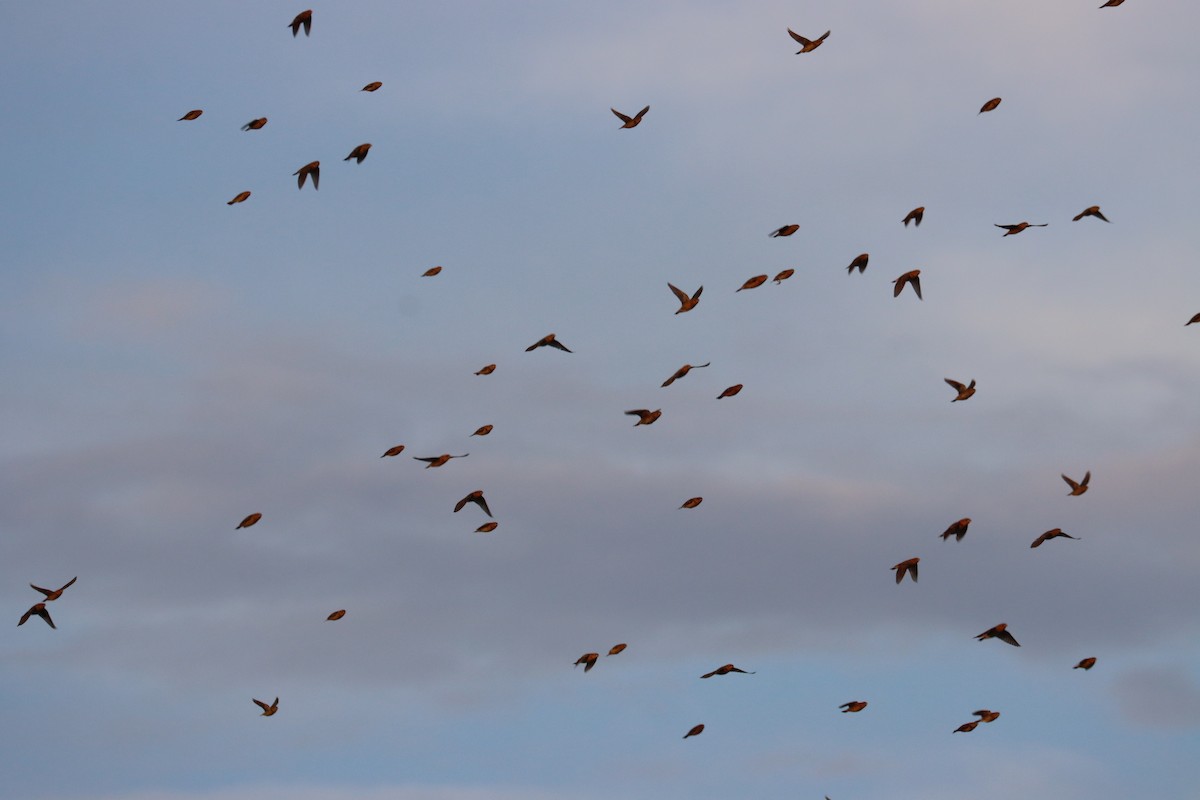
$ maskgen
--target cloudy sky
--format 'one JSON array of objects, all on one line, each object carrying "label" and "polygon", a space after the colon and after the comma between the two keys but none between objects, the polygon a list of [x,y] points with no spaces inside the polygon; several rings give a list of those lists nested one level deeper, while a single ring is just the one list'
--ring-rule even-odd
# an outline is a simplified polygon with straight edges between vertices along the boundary
[{"label": "cloudy sky", "polygon": [[[314,7],[311,38],[286,28],[301,6],[277,2],[9,4],[0,27],[0,140],[9,154],[2,193],[0,598],[12,622],[0,641],[0,796],[42,800],[536,800],[639,798],[1115,799],[1190,796],[1200,775],[1200,538],[1200,326],[1183,326],[1200,308],[1196,205],[1200,6],[1163,0],[1097,10],[1100,0],[764,2],[365,2]],[[49,609],[59,628],[17,620],[39,593],[79,578]],[[481,488],[500,527],[482,535],[483,511],[453,506]],[[893,279],[920,268],[924,298],[891,295]],[[629,647],[585,675],[573,661],[621,642]],[[920,556],[920,584],[894,584],[892,564]],[[293,171],[321,160],[321,190],[297,189]],[[735,293],[747,278],[788,268],[792,279]],[[981,707],[1003,715],[968,734],[951,733]],[[1023,646],[972,638],[1003,620]],[[945,378],[979,381],[975,397],[955,404]],[[1089,493],[1072,498],[1060,477],[1092,471]],[[609,107],[631,114],[651,105],[639,128],[621,131]],[[682,316],[666,283],[704,295]],[[523,349],[551,331],[575,353]],[[960,543],[938,535],[961,516],[974,520]],[[654,425],[634,428],[631,408],[663,409]],[[826,42],[801,56],[787,28]],[[1057,527],[1076,537],[1028,548],[1039,533]],[[411,457],[471,453],[434,470]],[[708,363],[666,389],[659,385],[681,365]],[[698,676],[730,661],[756,675]],[[279,714],[265,720],[250,700],[278,698]],[[1049,223],[1006,238],[995,223]],[[374,145],[362,165],[342,159],[363,141]],[[914,206],[928,209],[919,229],[899,223]],[[1073,215],[1097,203],[1112,223]],[[871,253],[865,274],[844,269],[861,252]],[[848,700],[870,701],[861,714],[838,713]]]}]

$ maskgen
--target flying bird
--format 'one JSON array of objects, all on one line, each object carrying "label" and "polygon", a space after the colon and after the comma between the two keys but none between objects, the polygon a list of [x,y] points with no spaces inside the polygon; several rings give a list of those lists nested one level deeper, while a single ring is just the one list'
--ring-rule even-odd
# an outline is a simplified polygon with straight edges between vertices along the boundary
[{"label": "flying bird", "polygon": [[685,376],[689,373],[691,369],[702,368],[710,366],[711,361],[702,365],[695,365],[685,364],[680,368],[670,377],[662,383],[662,387],[666,387],[670,385],[676,380]]},{"label": "flying bird", "polygon": [[245,131],[258,130],[262,128],[267,124],[268,119],[265,117],[252,120],[241,127],[241,131]]},{"label": "flying bird", "polygon": [[1062,537],[1078,540],[1078,536],[1077,538],[1064,533],[1059,527],[1045,532],[1038,537],[1030,546],[1032,548],[1037,548],[1044,542],[1050,539]]},{"label": "flying bird", "polygon": [[1099,8],[1112,7],[1116,7],[1121,5],[1125,0],[1107,0],[1107,2]]},{"label": "flying bird", "polygon": [[1087,216],[1091,216],[1096,217],[1105,222],[1111,222],[1101,213],[1099,205],[1094,205],[1085,209],[1073,218],[1073,221],[1078,221]]},{"label": "flying bird", "polygon": [[50,602],[56,600],[62,595],[64,591],[76,582],[77,576],[56,590],[50,590],[30,584],[31,588],[41,593],[45,596],[43,602]]},{"label": "flying bird", "polygon": [[627,415],[639,416],[639,421],[635,423],[635,427],[642,425],[649,425],[656,421],[661,415],[661,409],[651,411],[647,409],[637,409],[623,412]]},{"label": "flying bird", "polygon": [[487,424],[480,427],[473,432],[470,436],[484,436],[488,435],[492,431],[494,426],[491,424]]},{"label": "flying bird", "polygon": [[745,674],[756,674],[752,671],[748,671],[738,668],[732,664],[725,664],[704,675],[700,676],[702,680],[705,679],[720,675],[725,675],[733,672]]},{"label": "flying bird", "polygon": [[352,159],[356,159],[356,163],[361,164],[365,159],[372,145],[371,143],[364,143],[353,148],[349,155],[342,160],[347,161]]},{"label": "flying bird", "polygon": [[312,9],[300,12],[292,21],[289,26],[292,30],[293,36],[296,37],[302,25],[306,36],[310,36],[312,20]]},{"label": "flying bird", "polygon": [[698,724],[690,729],[686,735],[682,738],[684,739],[701,734],[705,728],[704,724]]},{"label": "flying bird", "polygon": [[380,458],[397,456],[403,452],[406,446],[402,444],[398,444],[388,449]]},{"label": "flying bird", "polygon": [[813,51],[823,43],[826,38],[830,35],[831,31],[827,31],[815,40],[810,40],[796,33],[788,28],[789,35],[797,42],[802,45],[802,49],[795,54],[807,53]]},{"label": "flying bird", "polygon": [[915,208],[907,214],[903,221],[904,226],[907,227],[909,222],[913,222],[915,227],[919,227],[923,219],[925,208],[924,206]]},{"label": "flying bird", "polygon": [[740,288],[735,293],[743,290],[756,288],[764,284],[768,279],[768,275],[764,274],[761,274],[746,280]]},{"label": "flying bird", "polygon": [[693,497],[685,501],[679,508],[682,509],[691,509],[695,508],[701,504],[704,498],[698,496],[697,497]]},{"label": "flying bird", "polygon": [[238,525],[235,529],[247,528],[253,526],[262,518],[262,513],[256,512],[245,517]]},{"label": "flying bird", "polygon": [[188,112],[176,121],[188,121],[195,120],[203,114],[203,109],[195,109]]},{"label": "flying bird", "polygon": [[1030,227],[1045,227],[1049,224],[1032,224],[1025,221],[1019,223],[1008,225],[995,224],[994,226],[1005,230],[1006,232],[1002,237],[1018,234]]},{"label": "flying bird", "polygon": [[1078,664],[1073,667],[1073,669],[1082,669],[1086,671],[1091,669],[1096,664],[1096,657],[1089,657],[1081,660]]},{"label": "flying bird", "polygon": [[945,382],[957,391],[957,396],[950,401],[955,402],[968,399],[974,395],[976,382],[973,378],[968,386],[959,382],[945,377]]},{"label": "flying bird", "polygon": [[998,96],[989,100],[980,108],[979,114],[980,114],[992,111],[998,107],[1002,101]]},{"label": "flying bird", "polygon": [[558,341],[554,333],[550,333],[525,349],[527,353],[539,348],[549,346],[568,353],[574,352]]},{"label": "flying bird", "polygon": [[775,283],[780,284],[785,280],[793,276],[796,271],[792,267],[781,271],[772,279]]},{"label": "flying bird", "polygon": [[40,602],[35,604],[21,616],[17,626],[23,625],[31,616],[35,615],[40,617],[53,629],[57,628],[50,616],[44,602]]},{"label": "flying bird", "polygon": [[986,709],[982,709],[972,712],[972,714],[979,717],[981,722],[986,723],[990,723],[996,720],[1000,716],[1000,712]]},{"label": "flying bird", "polygon": [[496,368],[496,364],[492,363],[485,366],[478,371],[473,374],[478,376],[485,375],[489,375],[493,373]]},{"label": "flying bird", "polygon": [[956,537],[956,541],[961,541],[967,532],[969,526],[972,521],[971,518],[963,518],[951,524],[940,536],[945,542],[952,536]]},{"label": "flying bird", "polygon": [[919,557],[914,557],[901,562],[890,568],[896,571],[896,583],[900,584],[907,572],[915,584],[918,580],[918,569]]},{"label": "flying bird", "polygon": [[1070,486],[1071,490],[1068,496],[1076,496],[1081,495],[1087,491],[1090,478],[1090,471],[1087,471],[1082,481],[1076,482],[1064,474],[1060,477]]},{"label": "flying bird", "polygon": [[978,725],[980,721],[978,720],[974,720],[970,722],[965,723],[955,730],[954,732],[970,732],[974,730]]},{"label": "flying bird", "polygon": [[490,517],[493,516],[483,496],[483,490],[474,490],[456,503],[454,510],[455,513],[461,510],[468,502],[476,504],[480,508]]},{"label": "flying bird", "polygon": [[243,202],[251,196],[251,190],[245,190],[236,195],[234,198],[227,202],[227,205],[231,205]]},{"label": "flying bird", "polygon": [[607,656],[611,656],[616,655],[624,651],[627,647],[627,643],[620,643],[615,645],[611,648],[607,654]]},{"label": "flying bird", "polygon": [[1200,313],[1195,314],[1186,324],[1185,322],[1185,327],[1194,323],[1200,322]]},{"label": "flying bird", "polygon": [[1020,646],[1013,636],[1006,631],[1007,623],[1001,623],[974,637],[974,638],[980,641],[992,638],[997,638],[1013,646]]},{"label": "flying bird", "polygon": [[346,610],[342,609],[343,610],[337,610],[333,612],[327,617],[327,621],[334,621],[342,619],[346,615]]},{"label": "flying bird", "polygon": [[723,390],[717,398],[718,400],[723,398],[735,396],[742,390],[744,384],[735,384]]},{"label": "flying bird", "polygon": [[582,663],[585,665],[584,673],[591,670],[595,665],[600,654],[592,652],[594,653],[586,653],[580,656],[575,663],[575,667]]},{"label": "flying bird", "polygon": [[262,716],[273,716],[278,710],[279,699],[278,696],[270,706],[263,702],[252,698],[253,702],[263,710]]},{"label": "flying bird", "polygon": [[864,709],[868,705],[868,701],[853,701],[840,705],[839,708],[843,709],[842,713],[856,713]]},{"label": "flying bird", "polygon": [[498,522],[493,521],[485,523],[475,530],[475,532],[480,533],[489,533],[493,531],[498,527]]},{"label": "flying bird", "polygon": [[610,110],[624,123],[620,129],[634,128],[639,124],[646,113],[650,110],[650,106],[646,106],[633,117],[630,117],[618,111],[614,108]]},{"label": "flying bird", "polygon": [[797,232],[800,226],[797,224],[790,224],[780,227],[769,234],[770,238],[787,237]]},{"label": "flying bird", "polygon": [[305,183],[306,178],[310,175],[312,176],[312,182],[315,190],[319,190],[320,161],[313,161],[301,167],[293,175],[298,176],[298,188],[302,189]]},{"label": "flying bird", "polygon": [[360,91],[370,92],[374,92],[383,86],[382,82],[378,81],[374,81],[364,86]]},{"label": "flying bird", "polygon": [[848,267],[848,274],[852,274],[856,267],[861,275],[864,272],[868,265],[869,257],[869,253],[862,253],[854,258]]},{"label": "flying bird", "polygon": [[703,290],[702,284],[691,297],[672,284],[668,283],[668,286],[682,305],[675,313],[678,314],[683,313],[692,309],[697,305],[701,294]]},{"label": "flying bird", "polygon": [[435,266],[428,269],[423,273],[422,272],[422,277],[430,277],[438,275],[443,269],[441,266]]},{"label": "flying bird", "polygon": [[456,456],[448,454],[444,454],[434,457],[414,457],[415,460],[427,462],[425,469],[440,467],[447,463],[450,460],[454,458],[460,458],[469,456],[469,453],[460,456]]},{"label": "flying bird", "polygon": [[898,278],[892,281],[895,285],[893,294],[894,298],[899,296],[906,284],[911,284],[914,291],[919,299],[923,299],[919,280],[920,270],[918,269],[903,274]]}]

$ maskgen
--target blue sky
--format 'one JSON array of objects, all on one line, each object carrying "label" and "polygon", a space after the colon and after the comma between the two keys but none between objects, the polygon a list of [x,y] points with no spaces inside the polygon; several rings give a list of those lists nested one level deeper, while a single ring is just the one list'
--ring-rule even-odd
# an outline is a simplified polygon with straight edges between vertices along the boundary
[{"label": "blue sky", "polygon": [[[1182,325],[1200,309],[1194,200],[1198,8],[1177,3],[913,3],[420,3],[314,7],[312,36],[293,38],[286,25],[303,7],[263,3],[12,6],[0,31],[0,138],[11,155],[0,205],[3,444],[0,448],[0,599],[16,618],[40,597],[26,586],[79,582],[50,605],[57,631],[35,619],[0,638],[2,796],[63,800],[718,798],[1075,798],[1184,797],[1194,792],[1200,714],[1195,483],[1200,464],[1200,327]],[[473,533],[488,517],[454,502],[481,487],[500,526],[491,535]],[[893,278],[920,268],[925,299],[891,293]],[[696,309],[679,316],[667,283],[705,291]],[[920,556],[920,583],[895,586],[891,564]],[[320,159],[322,188],[297,191],[293,171]],[[980,707],[1003,713],[968,735],[950,733]],[[971,638],[1005,620],[1023,647]],[[735,293],[748,277],[796,269],[787,282]],[[944,378],[979,381],[975,397],[954,405]],[[1060,476],[1092,471],[1089,493],[1070,498]],[[574,353],[523,350],[552,330]],[[574,659],[629,643],[584,676]],[[658,423],[635,428],[623,410],[663,408]],[[651,105],[640,127],[623,131],[609,107],[631,114]],[[975,520],[961,543],[937,535],[962,516]],[[798,57],[787,28],[826,43]],[[430,471],[409,457],[471,453]],[[727,661],[757,673],[697,679]],[[279,696],[280,713],[264,720],[250,701]],[[1027,546],[1054,526],[1080,538]],[[1050,223],[1006,238],[994,223]],[[661,389],[682,363],[713,364]],[[363,141],[374,145],[362,165],[341,160]],[[928,209],[919,229],[899,224],[914,206]],[[1097,203],[1112,222],[1070,218]],[[844,271],[859,252],[872,255],[865,274]]]}]

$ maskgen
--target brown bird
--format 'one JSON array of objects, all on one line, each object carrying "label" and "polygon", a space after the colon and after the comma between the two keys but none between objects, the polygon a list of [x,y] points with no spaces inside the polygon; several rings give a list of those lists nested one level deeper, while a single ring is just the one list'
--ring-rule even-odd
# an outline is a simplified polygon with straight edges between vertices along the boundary
[{"label": "brown bird", "polygon": [[337,610],[333,612],[327,617],[327,621],[334,621],[342,619],[346,615],[346,610],[342,609],[343,610]]},{"label": "brown bird", "polygon": [[262,517],[262,513],[256,512],[245,517],[234,530],[254,526]]},{"label": "brown bird", "polygon": [[278,696],[270,706],[265,703],[256,699],[252,699],[254,703],[260,707],[263,711],[262,716],[273,716],[278,710],[279,699]]},{"label": "brown bird", "polygon": [[797,232],[800,226],[797,224],[790,224],[780,227],[769,234],[770,238],[787,237]]},{"label": "brown bird", "polygon": [[320,161],[314,161],[305,165],[292,175],[298,176],[298,188],[303,188],[306,178],[311,174],[314,190],[319,189],[319,169]]},{"label": "brown bird", "polygon": [[422,274],[422,277],[430,277],[438,275],[443,269],[441,266],[436,266],[428,269]]},{"label": "brown bird", "polygon": [[720,675],[725,675],[734,672],[745,674],[756,674],[751,671],[746,671],[739,668],[732,664],[726,664],[708,673],[701,676],[701,679],[705,679]]},{"label": "brown bird", "polygon": [[1000,712],[986,709],[980,709],[971,713],[974,715],[980,717],[980,722],[986,723],[990,723],[996,720],[1000,716]]},{"label": "brown bird", "polygon": [[725,389],[717,398],[718,400],[723,398],[735,396],[742,390],[744,384],[736,384]]},{"label": "brown bird", "polygon": [[488,435],[492,431],[494,426],[491,424],[487,424],[480,427],[473,432],[470,436],[484,436]]},{"label": "brown bird", "polygon": [[58,589],[54,590],[50,590],[30,584],[31,588],[45,595],[43,602],[50,602],[56,600],[62,595],[64,591],[76,582],[77,576]]},{"label": "brown bird", "polygon": [[372,146],[371,143],[364,143],[355,147],[346,158],[342,159],[347,162],[351,159],[356,159],[356,163],[361,164],[367,156],[368,152]]},{"label": "brown bird", "polygon": [[573,352],[556,339],[555,333],[549,333],[533,344],[526,348],[526,352],[530,352],[538,348],[549,346],[569,353]]},{"label": "brown bird", "polygon": [[1094,205],[1085,209],[1073,218],[1073,221],[1078,221],[1087,216],[1091,216],[1096,217],[1105,222],[1111,222],[1101,213],[1099,205]]},{"label": "brown bird", "polygon": [[744,282],[744,283],[735,293],[743,290],[756,288],[764,284],[768,279],[768,275],[763,274],[752,277]]},{"label": "brown bird", "polygon": [[909,222],[913,222],[915,227],[919,227],[923,219],[925,207],[918,207],[909,212],[903,220],[904,227],[908,227]]},{"label": "brown bird", "polygon": [[1099,8],[1112,7],[1116,7],[1121,5],[1125,0],[1107,0],[1107,2]]},{"label": "brown bird", "polygon": [[637,409],[623,412],[627,415],[639,416],[639,421],[635,423],[635,427],[642,425],[649,425],[656,421],[661,415],[661,408],[653,411],[645,409]]},{"label": "brown bird", "polygon": [[1006,231],[1001,238],[1017,234],[1031,227],[1045,227],[1049,224],[1032,224],[1025,221],[1015,224],[1007,225],[995,224],[995,226]]},{"label": "brown bird", "polygon": [[1044,542],[1050,539],[1062,537],[1078,540],[1078,537],[1074,537],[1064,533],[1059,527],[1045,532],[1038,537],[1030,546],[1032,548],[1037,548]]},{"label": "brown bird", "polygon": [[857,267],[861,275],[867,267],[869,259],[869,253],[862,253],[854,258],[848,267],[848,274],[852,274]]},{"label": "brown bird", "polygon": [[923,300],[919,279],[920,269],[905,273],[893,281],[895,285],[893,295],[894,297],[898,297],[906,284],[911,284],[918,298]]},{"label": "brown bird", "polygon": [[775,283],[780,284],[785,280],[793,276],[796,271],[792,267],[781,271],[772,279]]},{"label": "brown bird", "polygon": [[827,31],[815,40],[810,40],[801,36],[788,28],[789,35],[797,42],[802,45],[802,49],[795,54],[807,53],[814,50],[822,44],[826,38],[830,35],[831,31]]},{"label": "brown bird", "polygon": [[1096,657],[1089,657],[1081,660],[1073,669],[1082,669],[1086,671],[1091,669],[1096,664]]},{"label": "brown bird", "polygon": [[697,497],[693,497],[685,501],[679,508],[682,509],[691,509],[695,508],[701,504],[704,498],[698,496]]},{"label": "brown bird", "polygon": [[310,35],[312,20],[312,9],[300,12],[293,20],[289,26],[292,30],[293,36],[296,37],[302,25],[306,36]]},{"label": "brown bird", "polygon": [[17,626],[23,625],[33,615],[39,616],[53,629],[57,628],[50,616],[44,602],[40,602],[35,604],[21,616]]},{"label": "brown bird", "polygon": [[678,314],[683,313],[692,309],[697,305],[701,294],[703,290],[703,286],[699,287],[694,294],[690,297],[680,289],[669,283],[668,286],[680,302],[681,306],[675,313]]},{"label": "brown bird", "polygon": [[968,386],[956,381],[945,377],[945,382],[957,391],[957,396],[950,402],[955,402],[968,399],[974,395],[976,382],[973,378]]},{"label": "brown bird", "polygon": [[594,653],[585,653],[578,658],[574,665],[577,666],[581,663],[585,665],[585,673],[595,666],[595,665],[600,654],[592,652]]},{"label": "brown bird", "polygon": [[1200,313],[1195,314],[1186,324],[1185,322],[1185,327],[1194,323],[1200,322]]},{"label": "brown bird", "polygon": [[1060,477],[1070,486],[1071,490],[1068,496],[1076,496],[1081,495],[1087,491],[1090,478],[1090,471],[1086,471],[1084,479],[1080,482],[1076,482],[1064,474]]},{"label": "brown bird", "polygon": [[404,451],[406,445],[398,444],[388,449],[380,458],[397,456]]},{"label": "brown bird", "polygon": [[459,456],[455,456],[448,454],[444,454],[434,457],[414,457],[415,460],[427,462],[425,469],[440,467],[447,463],[450,459],[468,457],[470,453]]},{"label": "brown bird", "polygon": [[1001,623],[974,637],[980,641],[992,638],[997,638],[1013,646],[1020,646],[1013,636],[1006,631],[1007,623]]},{"label": "brown bird", "polygon": [[493,373],[496,368],[496,364],[492,363],[485,366],[478,371],[473,374],[478,376],[483,375],[489,375]]},{"label": "brown bird", "polygon": [[670,385],[676,380],[685,376],[689,373],[691,369],[709,367],[711,362],[709,362],[702,365],[695,365],[685,364],[680,368],[670,377],[662,383],[662,387],[666,387]]},{"label": "brown bird", "polygon": [[896,583],[899,584],[907,573],[915,584],[918,580],[918,569],[919,557],[914,557],[901,562],[891,568],[896,571]]},{"label": "brown bird", "polygon": [[686,735],[682,738],[684,739],[701,734],[705,728],[704,724],[698,724],[690,729]]},{"label": "brown bird", "polygon": [[972,521],[971,518],[963,518],[951,524],[940,536],[944,541],[948,540],[953,535],[957,541],[961,541],[967,532],[968,527]]},{"label": "brown bird", "polygon": [[842,713],[856,713],[864,709],[868,705],[868,701],[853,701],[840,705],[839,708],[843,709]]},{"label": "brown bird", "polygon": [[498,527],[498,523],[494,521],[485,523],[478,528],[477,528],[475,532],[480,533],[489,533],[493,531]]},{"label": "brown bird", "polygon": [[955,730],[954,732],[970,732],[974,730],[978,725],[980,721],[979,720],[975,720],[970,722],[965,723]]},{"label": "brown bird", "polygon": [[364,86],[360,91],[370,92],[374,92],[383,86],[382,82],[378,81],[374,81]]},{"label": "brown bird", "polygon": [[457,503],[454,508],[455,513],[461,510],[468,502],[476,504],[480,508],[490,517],[493,516],[483,496],[483,490],[475,490],[470,493],[459,501]]},{"label": "brown bird", "polygon": [[997,97],[989,100],[980,108],[979,114],[992,111],[998,107],[1001,102],[1001,98]]},{"label": "brown bird", "polygon": [[636,127],[642,120],[645,114],[650,110],[650,106],[646,106],[633,117],[630,117],[618,111],[614,108],[609,110],[625,123],[621,127],[621,129],[632,128]]},{"label": "brown bird", "polygon": [[627,643],[620,643],[615,645],[611,648],[607,654],[607,656],[611,656],[616,655],[624,651],[627,647]]},{"label": "brown bird", "polygon": [[203,109],[195,109],[188,112],[176,121],[188,121],[195,120],[203,114]]},{"label": "brown bird", "polygon": [[265,117],[252,120],[241,127],[241,131],[245,131],[258,130],[262,128],[267,124],[268,119]]},{"label": "brown bird", "polygon": [[251,191],[245,190],[236,195],[234,198],[227,202],[227,205],[231,205],[243,202],[251,196]]}]

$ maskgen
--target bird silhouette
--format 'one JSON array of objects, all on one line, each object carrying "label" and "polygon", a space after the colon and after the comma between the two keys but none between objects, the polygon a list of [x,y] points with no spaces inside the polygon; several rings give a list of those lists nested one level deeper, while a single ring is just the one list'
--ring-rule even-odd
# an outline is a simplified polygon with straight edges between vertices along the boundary
[{"label": "bird silhouette", "polygon": [[704,730],[705,727],[704,724],[698,724],[690,729],[684,736],[683,739],[684,739],[701,734]]},{"label": "bird silhouette", "polygon": [[302,189],[305,183],[306,178],[310,175],[312,176],[312,182],[315,190],[319,189],[320,161],[313,161],[299,168],[293,175],[298,176],[298,188]]},{"label": "bird silhouette", "polygon": [[364,86],[360,91],[370,92],[374,92],[381,88],[383,84],[379,81],[374,81]]},{"label": "bird silhouette", "polygon": [[685,364],[680,368],[670,377],[662,383],[661,387],[666,387],[670,385],[675,381],[687,375],[692,369],[703,368],[710,366],[710,362],[700,365],[695,365]]},{"label": "bird silhouette", "polygon": [[227,202],[227,205],[231,205],[243,202],[251,196],[251,191],[245,190],[236,195],[234,198]]},{"label": "bird silhouette", "polygon": [[691,297],[672,284],[668,283],[668,286],[682,305],[675,313],[680,314],[691,310],[698,304],[700,296],[703,290],[702,284]]},{"label": "bird silhouette", "polygon": [[950,401],[955,402],[968,399],[974,395],[976,382],[973,378],[968,386],[962,383],[945,377],[945,382],[957,391],[957,396]]},{"label": "bird silhouette", "polygon": [[256,512],[245,517],[238,525],[235,529],[247,528],[253,526],[262,518],[262,513]]},{"label": "bird silhouette", "polygon": [[1099,205],[1094,205],[1085,209],[1073,218],[1073,221],[1078,221],[1087,216],[1095,217],[1106,222],[1111,222],[1101,213]]},{"label": "bird silhouette", "polygon": [[1007,632],[1007,623],[1001,623],[974,637],[977,641],[982,641],[992,638],[998,638],[1002,641],[1014,646],[1021,646],[1011,634]]},{"label": "bird silhouette", "polygon": [[1000,716],[1000,712],[986,709],[982,709],[972,712],[972,714],[979,717],[979,721],[985,723],[990,723],[996,720]]},{"label": "bird silhouette", "polygon": [[279,699],[278,696],[270,706],[265,703],[256,699],[252,699],[255,704],[259,706],[262,710],[261,716],[266,716],[268,717],[274,715],[278,709]]},{"label": "bird silhouette", "polygon": [[1125,0],[1108,0],[1105,4],[1097,8],[1115,7],[1120,6]]},{"label": "bird silhouette", "polygon": [[345,162],[355,158],[357,164],[361,164],[365,159],[372,145],[371,143],[363,143],[352,149],[348,156],[343,159]]},{"label": "bird silhouette", "polygon": [[612,646],[606,656],[611,656],[616,655],[624,651],[627,647],[627,643],[620,643]]},{"label": "bird silhouette", "polygon": [[455,504],[454,511],[456,513],[462,509],[468,503],[474,503],[490,517],[493,516],[488,507],[486,500],[484,499],[482,490],[476,490],[471,492]]},{"label": "bird silhouette", "polygon": [[802,45],[802,49],[795,54],[809,53],[819,47],[830,34],[832,31],[827,31],[819,37],[813,40],[808,39],[796,33],[788,28],[789,35],[797,42]]},{"label": "bird silhouette", "polygon": [[585,653],[579,657],[575,663],[575,667],[582,663],[585,665],[584,673],[591,670],[595,665],[600,654],[592,652],[593,653]]},{"label": "bird silhouette", "polygon": [[797,232],[800,226],[797,224],[787,224],[773,231],[768,235],[772,238],[787,237]]},{"label": "bird silhouette", "polygon": [[493,531],[498,527],[498,522],[492,521],[483,524],[474,531],[480,533],[489,533]]},{"label": "bird silhouette", "polygon": [[903,274],[898,278],[892,281],[895,285],[893,294],[894,298],[899,296],[906,284],[910,284],[919,299],[923,299],[919,278],[921,270],[917,269]]},{"label": "bird silhouette", "polygon": [[191,121],[196,119],[203,114],[203,109],[195,109],[188,112],[176,121]]},{"label": "bird silhouette", "polygon": [[470,436],[485,436],[491,433],[494,426],[491,424],[487,424],[480,427],[473,432]]},{"label": "bird silhouette", "polygon": [[43,602],[50,602],[59,598],[65,590],[74,584],[78,580],[76,576],[59,588],[54,590],[50,590],[30,584],[31,588],[43,594],[44,598]]},{"label": "bird silhouette", "polygon": [[1086,671],[1091,669],[1096,664],[1096,657],[1088,657],[1083,659],[1072,668],[1075,669],[1082,669]]},{"label": "bird silhouette", "polygon": [[390,448],[383,453],[380,458],[397,456],[405,450],[405,445],[399,444]]},{"label": "bird silhouette", "polygon": [[21,617],[18,623],[18,627],[24,624],[30,617],[35,615],[40,617],[53,629],[57,629],[46,607],[45,602],[38,602],[29,608]]},{"label": "bird silhouette", "polygon": [[1055,528],[1047,531],[1040,535],[1030,546],[1032,548],[1038,548],[1042,543],[1051,539],[1060,537],[1078,540],[1078,537],[1071,536],[1065,533],[1059,528]]},{"label": "bird silhouette", "polygon": [[777,285],[782,283],[785,280],[793,276],[796,271],[792,267],[781,271],[772,279]]},{"label": "bird silhouette", "polygon": [[1090,479],[1090,470],[1085,473],[1084,479],[1078,483],[1064,474],[1061,475],[1062,479],[1068,484],[1071,490],[1068,496],[1077,496],[1087,492]]},{"label": "bird silhouette", "polygon": [[634,128],[639,124],[646,113],[651,109],[648,105],[632,117],[628,116],[618,111],[614,108],[610,109],[624,124],[620,127],[623,129]]},{"label": "bird silhouette", "polygon": [[268,120],[266,117],[262,117],[250,121],[242,126],[241,130],[246,131],[259,130],[267,124]]},{"label": "bird silhouette", "polygon": [[645,425],[649,425],[656,421],[661,415],[661,409],[651,411],[647,409],[634,409],[623,412],[627,415],[639,416],[639,420],[634,427]]},{"label": "bird silhouette", "polygon": [[768,279],[768,275],[764,274],[761,274],[746,280],[743,284],[735,293],[743,290],[756,288],[764,284]]},{"label": "bird silhouette", "polygon": [[473,374],[478,376],[489,375],[493,373],[496,368],[496,364],[492,363],[485,366],[478,371]]},{"label": "bird silhouette", "polygon": [[840,705],[839,708],[843,709],[842,713],[856,713],[864,709],[868,705],[868,701],[853,701]]},{"label": "bird silhouette", "polygon": [[1185,327],[1195,323],[1200,322],[1200,313],[1196,313],[1186,324],[1185,322]]},{"label": "bird silhouette", "polygon": [[969,732],[973,731],[977,727],[980,722],[979,720],[973,720],[958,727],[954,732]]},{"label": "bird silhouette", "polygon": [[972,521],[971,518],[963,518],[951,524],[940,536],[944,541],[948,540],[953,535],[957,541],[961,541],[967,532],[968,527]]},{"label": "bird silhouette", "polygon": [[695,508],[701,504],[703,500],[703,497],[697,496],[698,497],[693,497],[685,501],[679,508],[682,509],[691,509]]},{"label": "bird silhouette", "polygon": [[440,266],[435,266],[428,269],[423,273],[422,272],[422,277],[431,277],[440,274],[443,268]]},{"label": "bird silhouette", "polygon": [[1030,227],[1045,227],[1049,224],[1033,224],[1023,221],[1019,223],[1006,225],[996,224],[994,226],[1006,230],[1002,238],[1012,235],[1018,234]]},{"label": "bird silhouette", "polygon": [[906,228],[911,221],[915,227],[919,227],[923,219],[923,215],[925,211],[925,207],[921,206],[910,211],[902,221]]},{"label": "bird silhouette", "polygon": [[744,384],[735,384],[723,390],[717,398],[718,400],[723,398],[735,396],[742,390]]},{"label": "bird silhouette", "polygon": [[312,20],[312,9],[300,12],[293,20],[288,27],[290,27],[294,37],[296,37],[302,25],[306,36],[310,36]]},{"label": "bird silhouette", "polygon": [[914,557],[901,562],[890,568],[896,571],[895,579],[897,584],[901,583],[906,573],[909,575],[915,584],[918,580],[918,566],[920,559],[919,557]]},{"label": "bird silhouette", "polygon": [[414,457],[415,460],[426,462],[426,469],[440,467],[447,463],[450,460],[454,458],[461,458],[469,456],[469,453],[460,456],[456,456],[448,454],[444,454],[434,457]]},{"label": "bird silhouette", "polygon": [[848,274],[853,274],[853,271],[857,268],[860,274],[864,273],[868,265],[869,257],[869,253],[862,253],[855,257],[847,268]]},{"label": "bird silhouette", "polygon": [[752,671],[747,671],[739,668],[732,664],[726,664],[713,670],[701,676],[701,679],[707,679],[714,676],[725,675],[733,672],[745,674],[756,674]]},{"label": "bird silhouette", "polygon": [[341,610],[337,610],[328,615],[327,621],[334,621],[342,619],[346,615],[346,610],[342,609]]},{"label": "bird silhouette", "polygon": [[526,352],[530,352],[536,349],[549,346],[560,350],[569,353],[573,352],[556,339],[555,333],[549,333],[533,344],[526,348]]},{"label": "bird silhouette", "polygon": [[983,105],[978,113],[980,114],[992,111],[998,107],[1002,101],[998,96],[989,100]]}]

